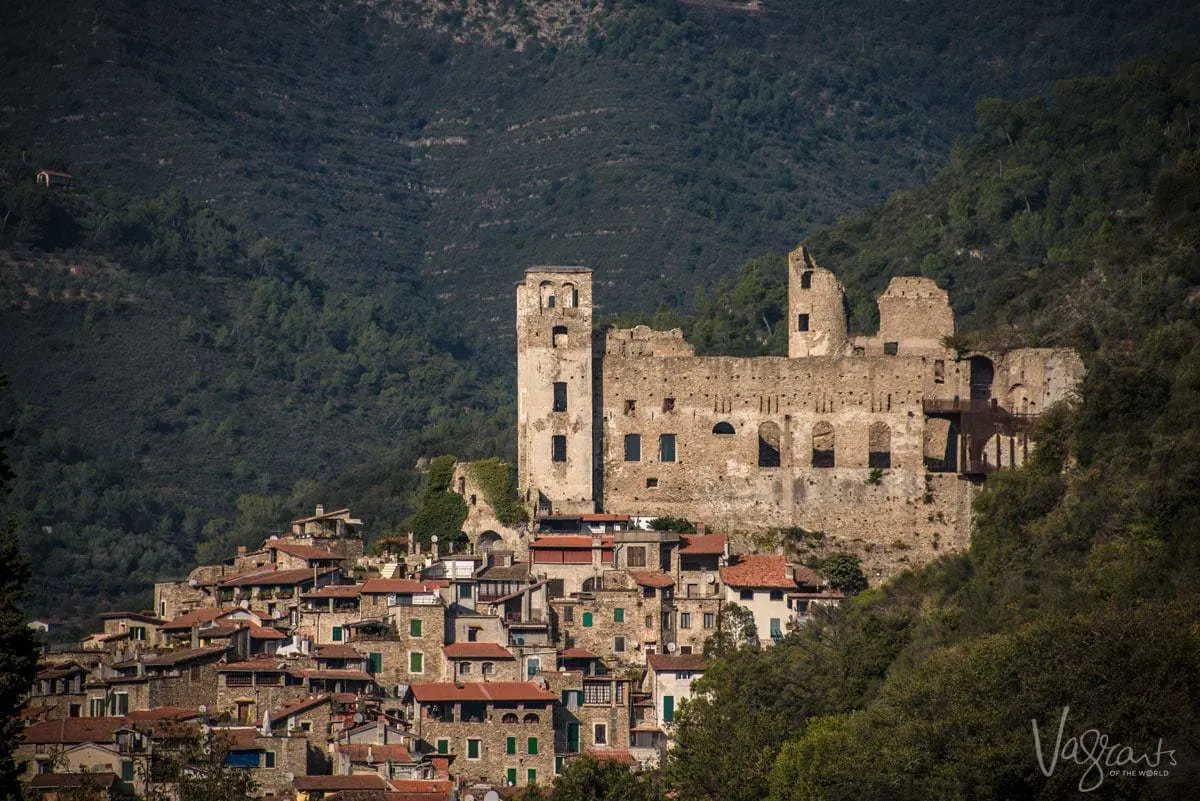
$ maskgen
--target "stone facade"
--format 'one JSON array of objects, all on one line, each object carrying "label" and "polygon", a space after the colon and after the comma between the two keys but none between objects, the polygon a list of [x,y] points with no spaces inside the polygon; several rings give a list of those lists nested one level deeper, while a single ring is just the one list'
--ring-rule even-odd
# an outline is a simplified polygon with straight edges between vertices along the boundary
[{"label": "stone facade", "polygon": [[[968,545],[971,496],[987,471],[1021,464],[1029,450],[1028,423],[1033,416],[1069,395],[1083,374],[1082,362],[1073,351],[1043,348],[960,355],[945,345],[955,326],[946,293],[925,277],[895,278],[879,300],[881,325],[876,336],[848,336],[840,282],[799,247],[789,258],[789,357],[697,357],[678,331],[612,330],[591,336],[591,272],[542,268],[529,271],[517,289],[518,441],[520,490],[543,511],[574,513],[601,510],[643,516],[674,515],[733,531],[797,528],[826,534],[826,544],[862,554],[870,573],[878,577]],[[577,301],[573,306],[547,305],[568,287]]]}]

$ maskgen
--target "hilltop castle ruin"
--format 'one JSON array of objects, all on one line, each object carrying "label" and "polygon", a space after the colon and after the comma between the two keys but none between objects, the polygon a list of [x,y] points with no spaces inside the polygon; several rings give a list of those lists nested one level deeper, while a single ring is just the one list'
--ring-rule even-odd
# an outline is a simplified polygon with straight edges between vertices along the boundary
[{"label": "hilltop castle ruin", "polygon": [[824,534],[828,542],[863,554],[867,563],[890,573],[896,562],[924,562],[938,551],[965,549],[969,536],[971,495],[988,471],[1020,465],[1030,451],[1029,423],[1046,408],[1069,395],[1084,372],[1074,350],[1038,348],[960,354],[945,345],[956,328],[947,293],[926,277],[895,277],[878,301],[880,324],[875,336],[848,335],[841,282],[800,247],[788,256],[788,357],[697,357],[679,330],[655,331],[645,327],[592,331],[592,271],[575,267],[534,267],[517,286],[518,479],[521,492],[543,514],[614,512],[633,515],[674,515],[732,531],[797,528]]}]

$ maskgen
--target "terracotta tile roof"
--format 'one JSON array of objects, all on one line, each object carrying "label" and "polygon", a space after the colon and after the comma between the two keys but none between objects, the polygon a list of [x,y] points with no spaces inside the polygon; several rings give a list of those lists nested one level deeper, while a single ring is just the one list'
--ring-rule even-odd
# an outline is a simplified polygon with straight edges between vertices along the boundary
[{"label": "terracotta tile roof", "polygon": [[450,780],[429,780],[395,779],[390,782],[397,792],[388,794],[385,801],[448,801],[454,785]]},{"label": "terracotta tile roof", "polygon": [[341,561],[341,557],[326,550],[313,546],[297,543],[287,540],[267,540],[264,544],[264,549],[275,549],[296,557],[308,560],[325,561]]},{"label": "terracotta tile roof", "polygon": [[295,701],[288,703],[276,710],[270,711],[270,719],[273,723],[282,721],[291,716],[308,710],[316,707],[322,704],[331,702],[333,698],[329,695],[319,695],[304,699]]},{"label": "terracotta tile roof", "polygon": [[704,671],[707,666],[707,662],[701,654],[683,654],[677,655],[655,654],[646,656],[648,665],[657,672],[671,671]]},{"label": "terracotta tile roof", "polygon": [[370,579],[363,584],[361,590],[362,594],[414,594],[432,591],[431,582],[424,582],[407,579],[381,579]]},{"label": "terracotta tile roof", "polygon": [[243,727],[231,727],[213,728],[212,732],[218,739],[227,741],[231,750],[258,750],[265,747],[258,742],[260,734],[258,727]]},{"label": "terracotta tile roof", "polygon": [[192,610],[166,623],[161,627],[165,630],[189,629],[193,626],[208,623],[229,614],[233,613],[236,609],[203,608]]},{"label": "terracotta tile roof", "polygon": [[682,537],[684,543],[679,552],[683,555],[719,555],[725,553],[726,539],[725,535],[709,535],[689,534]]},{"label": "terracotta tile roof", "polygon": [[787,559],[781,555],[745,555],[737,564],[720,569],[721,581],[731,587],[796,590],[796,582],[787,577]]},{"label": "terracotta tile roof", "polygon": [[311,679],[330,680],[336,680],[340,679],[347,680],[373,681],[373,677],[369,674],[360,670],[338,669],[319,669],[315,670],[305,670],[301,671],[302,675]]},{"label": "terracotta tile roof", "polygon": [[581,515],[581,519],[585,522],[628,522],[631,518],[627,515],[597,513],[585,514]]},{"label": "terracotta tile roof", "polygon": [[560,656],[565,659],[600,659],[599,655],[585,649],[574,647],[561,651]]},{"label": "terracotta tile roof", "polygon": [[75,744],[88,742],[109,743],[114,740],[113,733],[128,724],[127,717],[94,717],[92,718],[66,718],[38,723],[26,728],[21,735],[26,744]]},{"label": "terracotta tile roof", "polygon": [[105,612],[99,615],[100,619],[107,620],[127,619],[158,625],[166,622],[161,619],[148,613],[140,612],[117,611]]},{"label": "terracotta tile roof", "polygon": [[635,762],[631,752],[627,749],[607,748],[590,748],[585,751],[587,756],[599,761],[611,761],[632,766]]},{"label": "terracotta tile roof", "polygon": [[[273,568],[266,570],[259,570],[234,576],[220,583],[219,587],[296,585],[313,579],[314,570],[309,568],[299,568],[287,570],[277,570]],[[336,568],[317,569],[318,576],[333,572]]]},{"label": "terracotta tile roof", "polygon": [[460,642],[447,645],[443,649],[446,656],[451,659],[472,658],[510,660],[515,658],[513,654],[498,643],[490,642]]},{"label": "terracotta tile roof", "polygon": [[340,584],[330,584],[313,591],[309,591],[301,593],[301,597],[306,598],[354,598],[358,596],[363,589],[363,585],[355,584],[342,585]]},{"label": "terracotta tile roof", "polygon": [[664,573],[651,571],[631,571],[630,575],[637,584],[641,586],[659,588],[670,587],[674,585],[674,580],[668,575]]},{"label": "terracotta tile roof", "polygon": [[[529,544],[530,549],[546,548],[569,549],[573,548],[586,549],[592,549],[592,535],[544,535],[537,538]],[[613,548],[613,536],[603,536],[600,541],[603,549]]]},{"label": "terracotta tile roof", "polygon": [[[191,661],[218,658],[227,652],[227,646],[220,645],[207,647],[181,649],[164,653],[144,660],[144,665],[148,667],[167,667]],[[127,661],[124,665],[130,665]]]},{"label": "terracotta tile roof", "polygon": [[826,583],[823,577],[813,570],[805,566],[797,565],[794,569],[794,574],[797,584],[812,587],[821,587]]},{"label": "terracotta tile roof", "polygon": [[392,762],[410,764],[416,761],[409,752],[406,746],[399,744],[340,744],[336,747],[339,752],[345,755],[352,761],[373,764],[384,762]]},{"label": "terracotta tile roof", "polygon": [[84,787],[111,788],[117,780],[116,774],[111,772],[97,772],[93,773],[49,773],[34,775],[25,785],[32,789],[62,789]]},{"label": "terracotta tile roof", "polygon": [[297,776],[293,781],[293,786],[300,791],[323,791],[327,792],[341,790],[388,790],[389,786],[386,780],[378,774],[366,774],[331,776],[327,775]]},{"label": "terracotta tile roof", "polygon": [[472,682],[459,685],[449,682],[412,683],[411,690],[416,700],[423,703],[453,701],[552,701],[558,698],[555,694],[542,689],[534,682]]},{"label": "terracotta tile roof", "polygon": [[73,663],[61,665],[55,665],[47,666],[38,673],[36,678],[40,680],[50,680],[72,676],[81,673],[86,673],[88,669]]},{"label": "terracotta tile roof", "polygon": [[314,656],[319,659],[362,659],[364,656],[351,646],[342,644],[322,645],[315,651]]}]

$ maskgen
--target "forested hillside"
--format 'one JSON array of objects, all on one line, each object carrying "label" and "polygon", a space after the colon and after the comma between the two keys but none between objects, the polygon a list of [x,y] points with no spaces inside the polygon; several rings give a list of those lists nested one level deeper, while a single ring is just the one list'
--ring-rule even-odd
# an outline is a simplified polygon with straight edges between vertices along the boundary
[{"label": "forested hillside", "polygon": [[[1057,78],[1108,71],[1129,57],[1160,52],[1200,30],[1193,4],[1178,1],[1077,9],[1073,4],[827,3],[769,3],[754,13],[734,4],[577,3],[304,2],[70,3],[8,3],[0,33],[0,97],[2,286],[0,364],[13,383],[2,401],[18,476],[10,506],[35,561],[35,611],[73,619],[115,605],[139,605],[153,576],[183,571],[195,557],[269,532],[313,502],[353,504],[384,535],[412,511],[421,493],[416,458],[451,451],[462,457],[508,454],[512,447],[511,282],[533,262],[585,263],[597,269],[597,300],[609,312],[666,307],[709,317],[715,284],[750,256],[784,249],[840,216],[928,178],[947,161],[951,139],[969,130],[978,97],[1026,95]],[[925,259],[927,242],[917,237],[870,247],[829,234],[816,245],[861,298],[906,258]],[[953,281],[955,302],[986,304],[996,261],[963,260],[953,249],[938,278]],[[758,332],[700,332],[704,349],[749,353],[763,346]],[[31,177],[40,168],[67,169],[76,179],[69,192],[38,192]],[[744,325],[771,319],[768,291],[747,286]],[[754,268],[769,282],[771,257]],[[1041,208],[1028,192],[1013,201]]]},{"label": "forested hillside", "polygon": [[[1011,321],[1032,326],[1043,338],[1080,345],[1090,367],[1077,403],[1046,415],[1034,460],[1019,472],[992,475],[976,506],[977,524],[969,554],[950,557],[856,597],[849,606],[765,651],[744,649],[719,658],[701,681],[709,696],[684,708],[668,780],[683,801],[1067,798],[1089,788],[1106,798],[1190,798],[1200,778],[1198,706],[1200,695],[1200,558],[1194,524],[1200,511],[1200,138],[1200,62],[1193,58],[1125,67],[1117,76],[1060,83],[1044,98],[980,105],[980,134],[957,147],[955,162],[931,184],[814,237],[813,244],[846,274],[881,282],[889,273],[922,269],[977,295],[974,313],[1001,337]],[[1038,768],[1030,720],[1037,719],[1048,767],[1064,713],[1063,744],[1091,728],[1119,744],[1169,775],[1147,778],[1108,775],[1117,761],[1093,769],[1084,754],[1066,750],[1049,778]],[[736,323],[739,299],[758,284],[751,269],[702,324]],[[952,266],[957,248],[980,248],[986,276]]]}]

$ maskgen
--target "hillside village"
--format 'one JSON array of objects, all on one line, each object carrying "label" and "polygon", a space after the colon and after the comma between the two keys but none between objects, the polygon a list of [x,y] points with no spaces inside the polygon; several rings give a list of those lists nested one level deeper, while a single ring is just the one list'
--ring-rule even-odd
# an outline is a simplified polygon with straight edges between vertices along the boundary
[{"label": "hillside village", "polygon": [[[532,512],[532,522],[504,525],[470,464],[456,465],[448,486],[468,509],[458,551],[412,536],[368,554],[365,523],[348,509],[317,509],[282,533],[155,587],[151,610],[103,612],[103,629],[73,645],[48,647],[25,711],[27,726],[16,756],[27,764],[26,788],[55,798],[83,782],[100,782],[111,794],[173,792],[166,764],[183,742],[209,732],[225,750],[224,767],[248,772],[263,797],[484,800],[550,781],[583,755],[648,770],[663,765],[677,716],[714,645],[750,641],[767,647],[844,595],[821,575],[779,553],[731,546],[731,531],[819,521],[849,549],[870,557],[876,543],[912,537],[937,515],[948,550],[967,546],[970,495],[989,471],[1018,466],[1029,451],[1029,420],[1073,388],[1083,369],[1071,351],[1034,349],[960,357],[945,344],[955,326],[945,293],[927,279],[896,279],[881,300],[879,336],[847,338],[840,283],[800,248],[789,259],[791,346],[788,359],[696,359],[677,332],[608,331],[600,344],[591,340],[590,273],[576,268],[538,268],[518,288],[518,494]],[[720,521],[724,530],[662,525],[663,513]],[[930,560],[939,547],[936,535],[915,557]],[[641,453],[641,436],[658,439],[657,450]]]}]

